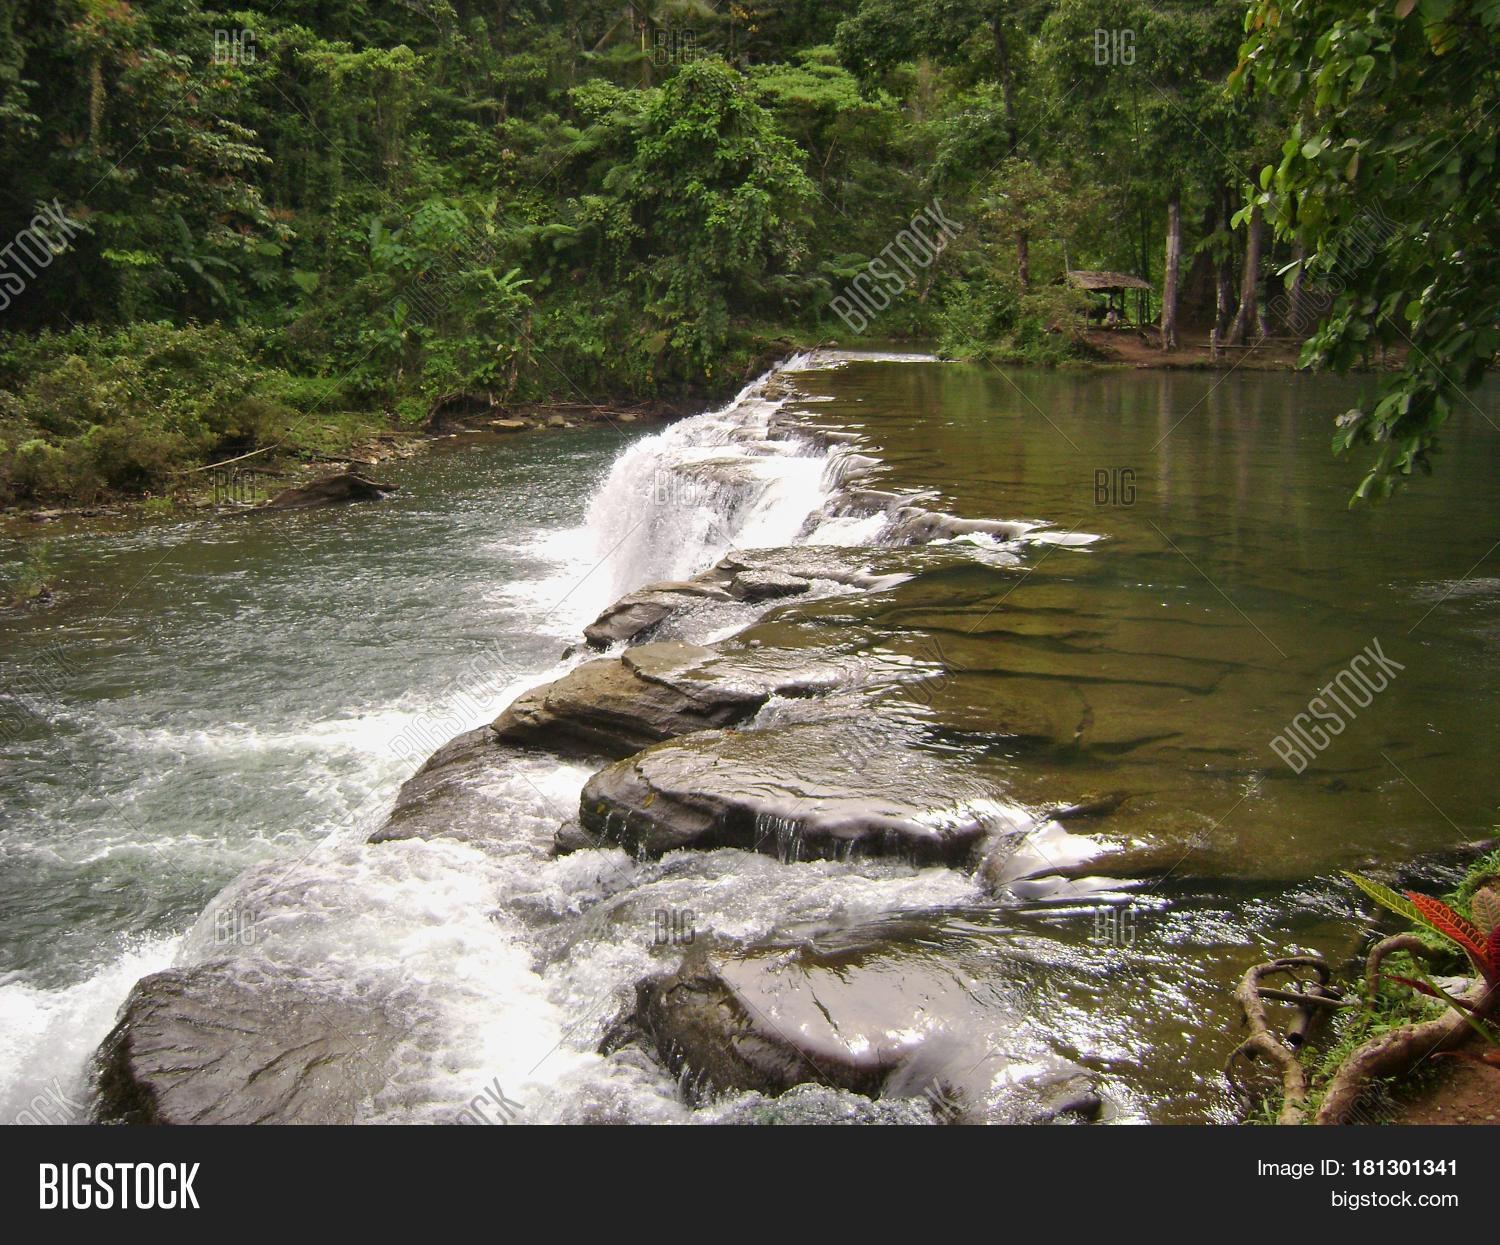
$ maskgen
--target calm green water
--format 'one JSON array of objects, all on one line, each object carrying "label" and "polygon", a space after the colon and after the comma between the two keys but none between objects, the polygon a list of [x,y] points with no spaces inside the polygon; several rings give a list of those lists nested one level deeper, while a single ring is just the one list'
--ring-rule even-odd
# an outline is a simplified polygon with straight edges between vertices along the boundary
[{"label": "calm green water", "polygon": [[[1099,534],[1103,540],[1029,559],[1024,576],[998,573],[914,584],[850,609],[856,619],[897,619],[931,629],[958,675],[935,708],[950,730],[991,732],[997,715],[1019,723],[1013,748],[985,741],[985,753],[1038,759],[1085,774],[1084,786],[1142,793],[1120,810],[1168,861],[1193,844],[1182,873],[1295,880],[1334,868],[1397,859],[1488,835],[1497,818],[1493,758],[1500,735],[1500,525],[1494,501],[1500,461],[1498,385],[1490,384],[1448,435],[1437,473],[1383,508],[1347,509],[1359,467],[1328,452],[1330,416],[1348,407],[1360,383],[1273,373],[1006,372],[980,367],[858,364],[806,377],[806,386],[838,399],[834,407],[878,445],[891,486],[935,489],[942,507],[963,515],[1046,520],[1064,532]],[[1298,775],[1271,742],[1366,645],[1390,660],[1388,686],[1365,706],[1345,695],[1347,725],[1321,753],[1303,744]],[[1040,782],[1029,760],[1017,782]]]},{"label": "calm green water", "polygon": [[[877,645],[931,659],[933,638],[949,673],[907,710],[918,746],[964,756],[989,784],[1035,806],[1105,796],[1110,811],[1066,823],[1110,848],[1074,869],[1079,879],[1017,906],[944,921],[929,944],[939,957],[1016,987],[1051,1048],[1112,1078],[1127,1112],[1162,1122],[1236,1118],[1219,1071],[1238,1038],[1230,990],[1250,963],[1301,948],[1341,960],[1359,949],[1362,922],[1338,869],[1400,870],[1414,857],[1492,835],[1497,820],[1493,757],[1500,740],[1500,526],[1493,501],[1500,471],[1499,386],[1489,385],[1449,435],[1437,474],[1383,509],[1347,509],[1359,469],[1329,455],[1330,416],[1348,407],[1360,383],[1272,374],[1002,372],[975,366],[855,364],[802,377],[802,387],[829,401],[806,406],[808,418],[864,431],[885,464],[875,484],[934,490],[936,505],[962,515],[1047,520],[1064,536],[1098,535],[1100,540],[1030,553],[1020,567],[942,565],[880,595],[789,608],[753,635],[825,650]],[[1360,686],[1323,751],[1303,741],[1290,766],[1271,742],[1367,645],[1387,659],[1383,692]],[[1108,876],[1124,879],[1125,906],[1099,906]],[[1420,875],[1432,890],[1453,877],[1435,862]]]}]

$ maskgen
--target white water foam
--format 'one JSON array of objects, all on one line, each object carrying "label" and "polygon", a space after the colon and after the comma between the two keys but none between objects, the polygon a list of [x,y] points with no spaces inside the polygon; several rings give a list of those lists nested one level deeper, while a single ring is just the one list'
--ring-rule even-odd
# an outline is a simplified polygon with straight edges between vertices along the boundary
[{"label": "white water foam", "polygon": [[144,941],[126,951],[119,959],[82,982],[62,990],[39,989],[15,980],[0,986],[0,1124],[72,1124],[86,1121],[89,1092],[86,1083],[86,1067],[92,1052],[110,1028],[122,999],[140,977],[170,965],[180,939],[171,936]]}]

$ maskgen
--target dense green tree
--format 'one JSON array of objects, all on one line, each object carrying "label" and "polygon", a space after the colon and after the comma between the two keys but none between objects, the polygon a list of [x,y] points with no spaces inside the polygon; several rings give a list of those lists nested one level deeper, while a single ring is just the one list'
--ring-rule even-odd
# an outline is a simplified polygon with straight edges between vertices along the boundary
[{"label": "dense green tree", "polygon": [[690,363],[710,369],[727,341],[732,310],[754,308],[803,259],[806,208],[813,192],[798,147],[776,130],[771,113],[757,101],[749,82],[721,61],[712,59],[687,65],[647,100],[627,128],[628,157],[605,174],[602,193],[586,201],[583,219],[613,263],[615,274],[639,290],[645,312],[658,327],[653,339],[684,354]]},{"label": "dense green tree", "polygon": [[1500,0],[1401,0],[1375,7],[1358,0],[1259,0],[1250,13],[1243,77],[1281,100],[1292,120],[1277,164],[1263,171],[1256,205],[1281,233],[1302,245],[1307,279],[1328,294],[1327,318],[1306,349],[1306,359],[1344,370],[1379,346],[1406,350],[1405,363],[1372,401],[1340,416],[1335,446],[1373,445],[1377,455],[1356,496],[1386,496],[1417,467],[1427,468],[1445,422],[1494,363],[1500,343],[1500,196],[1496,192],[1500,139],[1494,117],[1500,102]]}]

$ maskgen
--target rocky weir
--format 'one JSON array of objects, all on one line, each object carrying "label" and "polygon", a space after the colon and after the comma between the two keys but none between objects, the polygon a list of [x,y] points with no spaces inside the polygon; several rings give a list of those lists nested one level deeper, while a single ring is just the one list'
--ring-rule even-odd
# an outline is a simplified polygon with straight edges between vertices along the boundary
[{"label": "rocky weir", "polygon": [[[373,829],[356,825],[303,857],[250,868],[204,914],[174,968],[138,982],[95,1059],[96,1118],[124,1122],[924,1122],[1078,1122],[1137,1117],[1148,1036],[1199,983],[1180,967],[1139,992],[1107,945],[1052,940],[1058,921],[1097,921],[1195,830],[1190,818],[1164,834],[1162,781],[1121,763],[1059,769],[1054,758],[1094,744],[1106,759],[1158,736],[1148,711],[1116,721],[1106,700],[1037,678],[1021,661],[997,671],[972,648],[980,624],[1012,626],[1018,643],[1073,644],[1083,682],[1129,683],[1133,674],[1079,641],[1077,620],[1008,610],[1007,599],[1046,553],[1087,559],[1094,538],[1031,522],[947,514],[931,496],[883,487],[879,448],[799,399],[798,375],[843,362],[827,351],[772,371],[722,410],[690,418],[625,450],[596,496],[590,521],[621,594],[594,618],[548,678],[526,677],[496,720],[456,734],[415,773]],[[930,586],[950,608],[941,626],[917,608],[877,611],[914,580]],[[349,947],[393,938],[401,970],[372,977]],[[255,944],[227,947],[210,933],[236,911],[256,914]],[[1184,658],[1169,694],[1210,690],[1214,677]],[[440,888],[470,914],[456,926],[423,898]]]}]

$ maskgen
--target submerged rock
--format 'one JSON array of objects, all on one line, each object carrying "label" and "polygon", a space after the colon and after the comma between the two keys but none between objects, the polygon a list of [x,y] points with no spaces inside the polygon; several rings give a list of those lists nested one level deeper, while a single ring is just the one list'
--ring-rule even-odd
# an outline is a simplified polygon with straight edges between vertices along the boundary
[{"label": "submerged rock", "polygon": [[260,510],[282,510],[305,509],[363,501],[381,500],[397,490],[397,486],[372,480],[350,471],[320,478],[308,484],[287,488],[264,503]]},{"label": "submerged rock", "polygon": [[998,541],[1015,540],[1026,534],[1035,525],[1012,521],[962,519],[942,512],[926,510],[918,507],[905,507],[894,512],[890,526],[883,534],[881,539],[892,544],[924,543],[939,540],[947,540],[966,535],[988,535]]},{"label": "submerged rock", "polygon": [[601,770],[585,785],[580,802],[580,825],[601,840],[620,843],[641,855],[655,855],[685,847],[739,847],[788,859],[839,858],[852,854],[893,855],[918,863],[964,864],[994,827],[996,803],[967,767],[899,746],[870,720],[852,719],[749,731],[711,730],[651,747]]},{"label": "submerged rock", "polygon": [[136,983],[122,1008],[119,1020],[95,1056],[98,1091],[97,1115],[101,1122],[159,1124],[344,1124],[360,1122],[388,1078],[385,1068],[403,1034],[377,1006],[361,1001],[332,999],[286,968],[263,974],[221,962],[154,974]]}]

